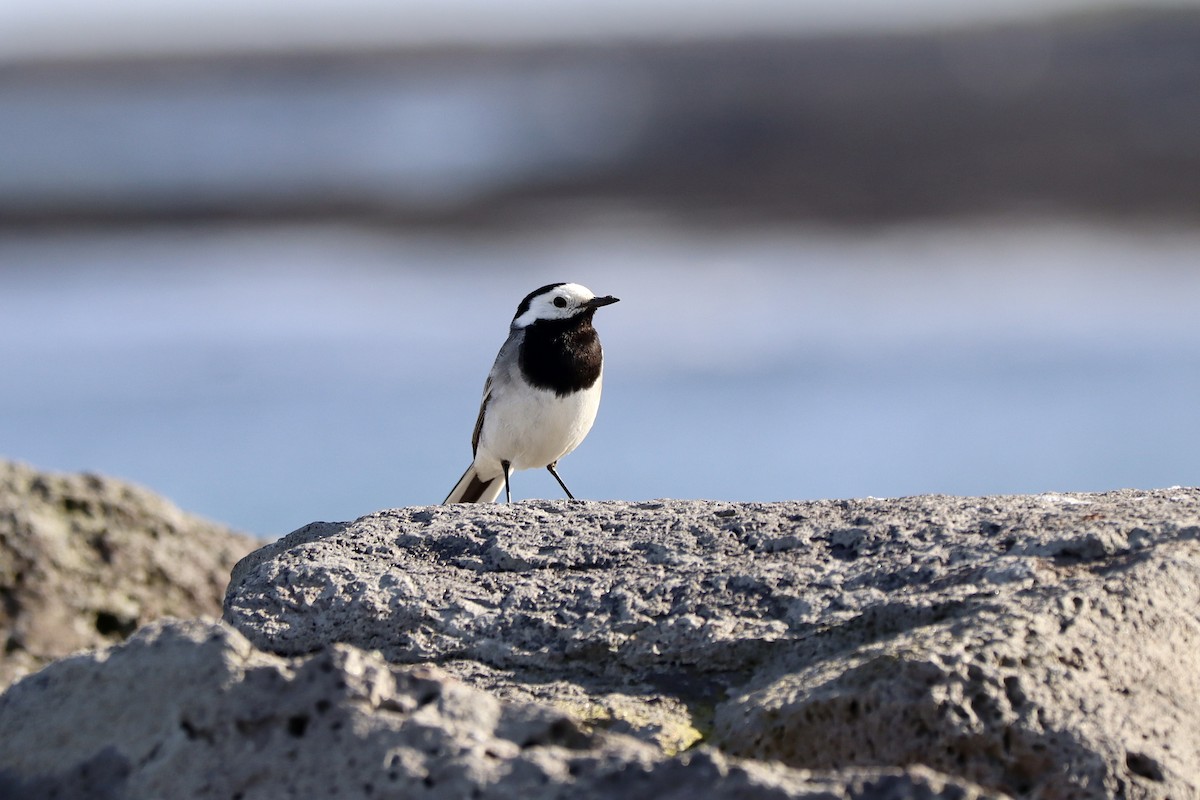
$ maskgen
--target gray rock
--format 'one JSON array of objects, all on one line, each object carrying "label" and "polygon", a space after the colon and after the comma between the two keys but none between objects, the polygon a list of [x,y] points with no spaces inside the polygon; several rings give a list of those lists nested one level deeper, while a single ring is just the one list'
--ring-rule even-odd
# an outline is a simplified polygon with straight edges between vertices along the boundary
[{"label": "gray rock", "polygon": [[78,650],[120,642],[142,624],[163,616],[218,615],[230,568],[236,560],[256,546],[254,540],[185,513],[153,493],[126,483],[95,475],[57,475],[37,471],[22,465],[0,460],[0,643],[0,688],[53,660]]},{"label": "gray rock", "polygon": [[1150,492],[975,498],[936,497],[776,504],[531,502],[508,506],[416,508],[383,512],[351,523],[311,525],[243,559],[234,570],[224,614],[257,648],[290,655],[319,651],[335,641],[378,651],[391,663],[436,663],[499,696],[553,702],[583,722],[607,724],[675,750],[700,737],[729,753],[811,769],[841,770],[855,765],[928,766],[993,790],[1034,797],[1200,797],[1200,663],[1200,490],[1173,489]]},{"label": "gray rock", "polygon": [[431,667],[396,667],[375,654],[337,644],[310,656],[284,658],[256,651],[242,636],[222,624],[193,621],[154,623],[112,650],[67,658],[13,685],[0,699],[0,796],[145,800],[177,797],[264,800],[287,797],[398,798],[596,799],[785,798],[888,800],[939,798],[968,800],[985,796],[976,788],[926,770],[859,770],[842,777],[814,775],[780,766],[734,761],[706,748],[673,758],[633,738],[583,730],[565,714],[535,705],[501,702]]}]

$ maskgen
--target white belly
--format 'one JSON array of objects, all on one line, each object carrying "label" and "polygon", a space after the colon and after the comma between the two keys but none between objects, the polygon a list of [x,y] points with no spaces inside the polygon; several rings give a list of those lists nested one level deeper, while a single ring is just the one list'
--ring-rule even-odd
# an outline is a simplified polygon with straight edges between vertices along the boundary
[{"label": "white belly", "polygon": [[591,388],[563,397],[557,396],[553,391],[527,388],[520,392],[494,391],[488,402],[475,460],[476,471],[483,480],[503,474],[501,461],[508,461],[514,470],[543,468],[571,452],[582,442],[594,423],[600,400],[602,380],[598,380]]}]

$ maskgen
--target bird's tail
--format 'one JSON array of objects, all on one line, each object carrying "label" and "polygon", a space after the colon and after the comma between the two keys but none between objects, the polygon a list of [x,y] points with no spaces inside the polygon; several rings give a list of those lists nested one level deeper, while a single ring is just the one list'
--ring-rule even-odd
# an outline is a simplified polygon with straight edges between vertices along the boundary
[{"label": "bird's tail", "polygon": [[486,503],[494,501],[504,489],[504,478],[503,473],[490,480],[483,480],[479,478],[474,463],[465,472],[443,503]]}]

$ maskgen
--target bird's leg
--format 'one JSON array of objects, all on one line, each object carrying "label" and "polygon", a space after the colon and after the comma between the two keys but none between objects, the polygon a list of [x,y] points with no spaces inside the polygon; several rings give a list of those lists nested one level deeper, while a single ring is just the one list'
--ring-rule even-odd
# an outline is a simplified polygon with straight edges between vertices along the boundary
[{"label": "bird's leg", "polygon": [[509,481],[509,477],[511,464],[507,461],[501,461],[502,466],[504,473],[506,499],[506,503],[511,503],[511,494]]},{"label": "bird's leg", "polygon": [[556,469],[557,461],[547,465],[547,469],[554,477],[567,495],[568,498],[573,500],[575,499],[573,495],[559,475]]}]

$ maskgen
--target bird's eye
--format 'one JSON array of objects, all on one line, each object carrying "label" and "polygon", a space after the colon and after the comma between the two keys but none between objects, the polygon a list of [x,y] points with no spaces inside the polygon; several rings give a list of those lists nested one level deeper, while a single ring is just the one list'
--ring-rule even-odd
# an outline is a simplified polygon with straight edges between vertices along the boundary
[{"label": "bird's eye", "polygon": [[556,307],[561,308],[565,307],[567,305],[567,301],[563,296],[559,296],[554,298],[553,302]]}]

